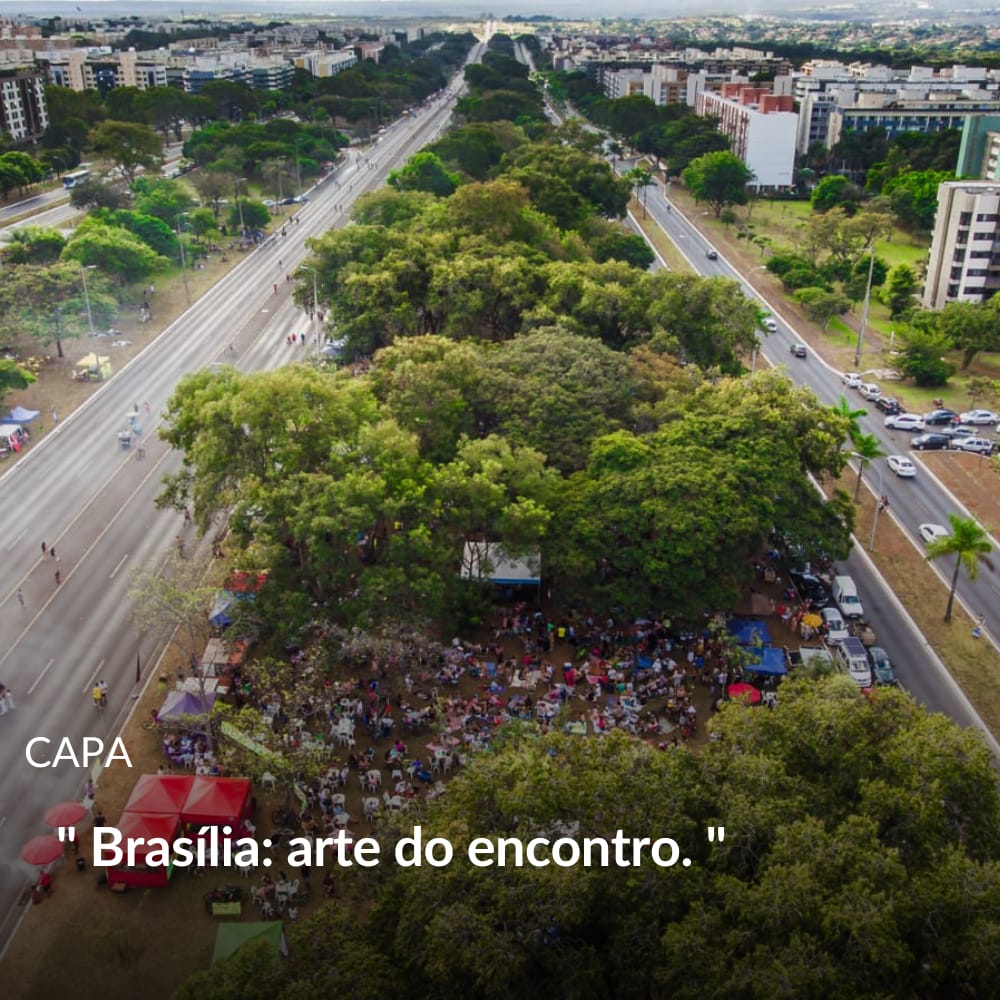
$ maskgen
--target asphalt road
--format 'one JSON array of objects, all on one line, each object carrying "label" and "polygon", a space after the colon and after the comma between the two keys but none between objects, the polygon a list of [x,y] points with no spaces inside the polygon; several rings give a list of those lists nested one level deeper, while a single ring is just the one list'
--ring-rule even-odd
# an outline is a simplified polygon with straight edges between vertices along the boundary
[{"label": "asphalt road", "polygon": [[[80,797],[87,773],[68,765],[43,770],[29,767],[24,752],[31,737],[70,738],[78,752],[82,736],[113,737],[133,702],[137,653],[148,678],[163,647],[163,636],[140,636],[133,622],[127,594],[134,571],[154,569],[173,556],[173,539],[184,530],[181,515],[154,509],[162,473],[179,468],[180,458],[157,439],[157,418],[180,377],[214,363],[235,364],[245,370],[271,368],[303,358],[318,345],[307,316],[293,304],[284,276],[306,257],[305,240],[346,223],[350,204],[359,194],[382,185],[389,170],[430,141],[446,126],[454,99],[464,88],[460,75],[439,101],[390,127],[367,152],[353,152],[345,164],[313,190],[297,224],[286,226],[287,235],[253,252],[90,399],[0,476],[0,534],[4,572],[0,606],[0,679],[13,691],[17,709],[0,718],[0,741],[5,766],[0,771],[0,948],[6,942],[20,912],[13,902],[35,874],[20,859],[20,845],[42,831],[42,816],[51,804]],[[135,403],[139,405],[146,459],[120,450],[116,439]],[[110,689],[109,707],[102,712],[94,708],[89,692],[95,680],[106,679]],[[306,346],[288,346],[287,334],[309,331]],[[41,542],[54,546],[60,561],[41,555]],[[19,586],[24,594],[24,607],[16,599]]]},{"label": "asphalt road", "polygon": [[[861,418],[862,430],[877,435],[885,452],[909,454],[919,466],[916,479],[898,479],[881,458],[865,471],[865,480],[890,498],[890,511],[881,516],[893,516],[922,553],[924,547],[916,532],[917,524],[929,521],[948,525],[948,513],[965,511],[909,448],[910,434],[885,429],[881,412],[853,391],[844,389],[838,372],[824,363],[810,348],[807,360],[791,357],[789,347],[802,339],[773,304],[761,297],[721,255],[712,261],[705,254],[715,248],[668,199],[669,194],[658,181],[646,190],[646,210],[700,274],[730,278],[740,283],[745,295],[760,300],[776,319],[777,332],[762,335],[761,353],[774,365],[784,366],[792,380],[810,387],[823,403],[834,405],[842,394],[848,398],[853,408],[867,408],[869,416]],[[966,699],[862,549],[869,541],[871,524],[859,524],[856,550],[839,568],[856,579],[867,617],[893,663],[903,686],[929,708],[945,713],[960,724],[982,729],[995,754],[1000,755],[1000,744],[990,736]],[[958,593],[968,607],[984,614],[1000,628],[1000,586],[996,574],[984,567],[976,582],[961,576]],[[950,577],[953,561],[940,559],[937,569]],[[618,170],[627,170],[635,161],[619,161]]]}]

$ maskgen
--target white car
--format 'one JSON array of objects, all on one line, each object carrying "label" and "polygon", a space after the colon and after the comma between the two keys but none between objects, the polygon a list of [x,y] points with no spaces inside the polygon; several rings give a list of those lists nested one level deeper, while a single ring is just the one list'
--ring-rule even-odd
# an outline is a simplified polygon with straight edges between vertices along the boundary
[{"label": "white car", "polygon": [[938,539],[949,537],[950,533],[946,527],[936,523],[923,523],[918,526],[918,533],[926,545]]},{"label": "white car", "polygon": [[994,426],[1000,421],[1000,417],[995,412],[982,409],[970,410],[959,415],[959,422],[963,424],[981,426]]},{"label": "white car", "polygon": [[885,427],[891,429],[897,429],[906,431],[919,432],[923,431],[924,427],[923,419],[920,415],[911,413],[897,413],[889,416],[885,418],[884,423]]},{"label": "white car", "polygon": [[856,372],[845,372],[841,374],[841,380],[845,387],[849,389],[859,389],[862,383],[862,378],[860,374]]},{"label": "white car", "polygon": [[876,401],[881,395],[881,389],[877,384],[871,383],[862,383],[859,387],[858,391],[863,398],[869,401]]},{"label": "white car", "polygon": [[993,449],[993,442],[985,438],[973,436],[957,436],[951,439],[950,448],[987,456],[991,454]]},{"label": "white car", "polygon": [[771,316],[765,316],[761,322],[763,327],[770,332],[777,332],[777,324],[775,319]]},{"label": "white car", "polygon": [[827,631],[826,638],[827,643],[838,644],[850,635],[849,634],[841,614],[836,608],[827,607],[822,609],[822,618]]},{"label": "white car", "polygon": [[872,687],[872,676],[870,668],[866,665],[852,662],[848,668],[848,674],[861,690]]},{"label": "white car", "polygon": [[900,478],[912,478],[916,476],[916,467],[912,461],[907,457],[899,455],[890,455],[887,460],[888,467]]}]

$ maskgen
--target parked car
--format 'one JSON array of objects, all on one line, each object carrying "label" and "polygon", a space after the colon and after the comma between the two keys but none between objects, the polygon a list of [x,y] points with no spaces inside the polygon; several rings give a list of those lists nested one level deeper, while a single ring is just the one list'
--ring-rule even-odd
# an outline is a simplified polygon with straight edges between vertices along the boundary
[{"label": "parked car", "polygon": [[956,411],[941,408],[924,415],[924,424],[927,426],[945,426],[957,421],[958,415]]},{"label": "parked car", "polygon": [[884,424],[886,428],[895,429],[913,432],[918,432],[923,430],[923,423],[922,419],[919,415],[910,413],[896,413],[885,418]]},{"label": "parked car", "polygon": [[982,437],[984,433],[973,426],[953,425],[946,428],[942,428],[940,433],[949,438],[949,440],[960,437]]},{"label": "parked car", "polygon": [[923,433],[913,438],[911,442],[911,447],[916,450],[941,450],[947,448],[951,439],[949,435],[938,433]]},{"label": "parked car", "polygon": [[951,440],[950,445],[951,449],[989,456],[993,450],[993,442],[988,439],[974,436],[956,436]]},{"label": "parked car", "polygon": [[709,249],[706,253],[707,259],[714,261],[718,259],[718,255],[717,251],[713,249]]},{"label": "parked car", "polygon": [[871,661],[872,671],[876,683],[889,686],[898,686],[898,681],[888,656],[884,649],[878,646],[871,646],[868,650],[868,655]]},{"label": "parked car", "polygon": [[807,350],[804,344],[799,343],[790,344],[790,352],[794,357],[803,359],[807,358]]},{"label": "parked car", "polygon": [[858,389],[862,383],[862,378],[860,374],[856,372],[845,372],[841,374],[841,380],[845,387],[849,389]]},{"label": "parked car", "polygon": [[876,408],[889,415],[894,415],[902,413],[902,408],[898,401],[893,397],[881,396],[875,402]]},{"label": "parked car", "polygon": [[801,596],[810,600],[815,608],[822,608],[830,603],[829,595],[821,580],[813,574],[804,572],[800,570],[791,570],[788,575]]},{"label": "parked car", "polygon": [[881,396],[881,389],[877,384],[871,383],[862,383],[858,390],[862,397],[867,400],[873,402]]},{"label": "parked car", "polygon": [[949,537],[950,533],[946,527],[936,523],[923,523],[918,526],[918,533],[923,541],[927,544],[937,539]]},{"label": "parked car", "polygon": [[888,467],[900,478],[914,478],[916,475],[916,467],[912,461],[907,457],[900,455],[890,455],[887,460]]},{"label": "parked car", "polygon": [[1000,417],[994,411],[980,409],[963,412],[959,416],[959,423],[964,424],[978,426],[994,426],[1000,421]]},{"label": "parked car", "polygon": [[835,608],[830,607],[822,608],[822,613],[823,623],[827,632],[826,637],[827,641],[832,644],[838,644],[848,637],[849,633],[847,629],[840,611]]}]

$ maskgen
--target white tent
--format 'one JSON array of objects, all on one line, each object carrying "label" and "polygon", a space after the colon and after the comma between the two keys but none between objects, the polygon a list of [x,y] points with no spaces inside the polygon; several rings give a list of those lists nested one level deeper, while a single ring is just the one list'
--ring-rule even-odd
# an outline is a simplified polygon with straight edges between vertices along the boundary
[{"label": "white tent", "polygon": [[464,578],[490,582],[501,585],[532,585],[539,586],[541,582],[541,560],[538,551],[522,557],[513,557],[507,554],[500,543],[484,541],[465,542],[460,575]]}]

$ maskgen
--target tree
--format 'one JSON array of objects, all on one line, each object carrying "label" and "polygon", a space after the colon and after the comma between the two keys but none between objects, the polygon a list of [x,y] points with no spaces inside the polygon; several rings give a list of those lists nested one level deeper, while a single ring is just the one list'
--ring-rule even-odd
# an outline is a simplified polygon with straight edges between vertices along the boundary
[{"label": "tree", "polygon": [[13,264],[27,263],[34,264],[52,264],[58,259],[66,243],[65,237],[56,229],[36,226],[17,227],[11,232],[9,245],[3,251],[4,260]]},{"label": "tree", "polygon": [[208,203],[211,207],[216,219],[218,219],[220,204],[222,200],[235,193],[238,180],[238,175],[221,170],[199,169],[192,175],[191,180],[203,203]]},{"label": "tree", "polygon": [[125,193],[117,186],[92,175],[82,181],[76,183],[70,192],[70,204],[77,208],[89,209],[95,207],[105,208],[113,211],[124,207],[126,202]]},{"label": "tree", "polygon": [[845,295],[822,288],[813,287],[799,288],[795,293],[794,297],[802,304],[810,318],[814,321],[821,324],[825,331],[831,319],[848,311],[851,304],[849,298]]},{"label": "tree", "polygon": [[941,184],[954,179],[954,172],[950,170],[920,170],[906,169],[885,183],[882,193],[888,198],[891,209],[901,226],[910,230],[928,232],[933,228],[938,202],[938,191]]},{"label": "tree", "polygon": [[1000,351],[1000,311],[992,299],[985,303],[955,302],[946,304],[938,315],[937,322],[940,330],[955,346],[963,351],[962,368],[967,370],[977,354],[983,351]]},{"label": "tree", "polygon": [[853,456],[858,459],[858,474],[854,494],[854,503],[859,502],[864,469],[866,465],[879,458],[884,457],[885,453],[874,434],[858,433],[852,438]]},{"label": "tree", "polygon": [[822,213],[838,207],[843,209],[847,215],[853,215],[856,210],[861,199],[861,191],[847,178],[842,175],[828,175],[821,179],[814,189],[810,199],[813,211]]},{"label": "tree", "polygon": [[599,262],[610,260],[624,261],[634,267],[645,270],[651,266],[655,260],[655,253],[642,236],[616,228],[592,240],[590,244],[594,259]]},{"label": "tree", "polygon": [[981,562],[992,570],[993,566],[988,557],[993,548],[988,540],[988,534],[973,518],[965,518],[955,514],[949,514],[949,521],[952,529],[949,535],[936,539],[928,544],[926,558],[930,561],[946,556],[955,556],[956,560],[952,575],[944,619],[946,623],[951,623],[954,600],[960,569],[964,566],[970,579],[975,580],[978,574],[978,567]]},{"label": "tree", "polygon": [[942,332],[937,322],[937,314],[918,314],[908,329],[902,334],[905,344],[898,366],[903,373],[913,378],[918,386],[934,387],[944,385],[957,369],[956,365],[944,356],[955,346],[948,336]]},{"label": "tree", "polygon": [[16,361],[5,358],[0,358],[0,403],[3,403],[6,396],[11,390],[24,389],[37,380],[34,374],[18,365]]},{"label": "tree", "polygon": [[6,197],[10,190],[16,187],[22,196],[26,188],[42,179],[45,172],[42,164],[32,157],[21,151],[11,151],[0,154],[0,188]]},{"label": "tree", "polygon": [[832,409],[835,414],[847,422],[847,439],[852,442],[861,434],[859,420],[869,414],[865,408],[852,408],[849,401],[841,394]]},{"label": "tree", "polygon": [[388,184],[400,191],[406,190],[425,191],[439,197],[447,197],[455,191],[459,182],[459,178],[445,169],[439,157],[433,153],[425,150],[412,155],[403,167],[389,172]]},{"label": "tree", "polygon": [[157,168],[162,160],[162,140],[147,126],[135,123],[106,120],[95,127],[91,133],[90,142],[96,152],[105,156],[118,166],[127,184],[131,185],[135,179],[139,167],[149,170]]},{"label": "tree", "polygon": [[745,204],[748,198],[747,186],[753,179],[753,172],[736,156],[730,152],[720,151],[706,154],[694,160],[683,172],[682,179],[697,200],[707,202],[712,208],[717,219],[725,207],[736,204]]},{"label": "tree", "polygon": [[259,201],[245,198],[237,198],[230,209],[227,220],[230,227],[238,232],[242,223],[249,230],[265,228],[271,222],[271,215],[266,205]]},{"label": "tree", "polygon": [[139,237],[119,227],[103,224],[95,220],[77,228],[76,233],[63,250],[62,259],[76,261],[85,266],[94,266],[125,284],[147,277],[165,265],[165,259],[154,251]]},{"label": "tree", "polygon": [[171,228],[176,226],[177,216],[190,210],[196,204],[185,186],[175,180],[167,178],[152,179],[144,177],[137,180],[133,186],[135,197],[135,208],[140,213],[158,218]]},{"label": "tree", "polygon": [[889,272],[883,294],[883,298],[890,311],[890,316],[895,319],[910,310],[914,304],[914,298],[917,288],[917,279],[913,269],[903,263],[893,267]]}]

